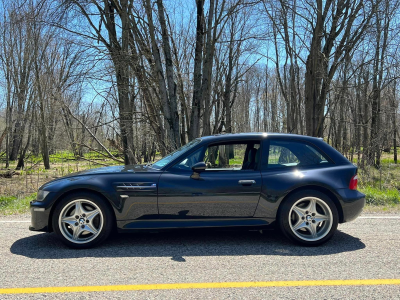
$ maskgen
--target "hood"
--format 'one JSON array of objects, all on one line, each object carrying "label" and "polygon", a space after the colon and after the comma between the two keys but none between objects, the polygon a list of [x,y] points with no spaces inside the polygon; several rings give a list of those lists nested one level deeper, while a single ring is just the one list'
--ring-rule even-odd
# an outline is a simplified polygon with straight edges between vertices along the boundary
[{"label": "hood", "polygon": [[59,178],[57,178],[44,184],[43,187],[51,183],[65,179],[72,179],[73,177],[77,177],[91,175],[113,174],[118,173],[128,173],[159,172],[159,170],[153,168],[149,165],[123,165],[119,166],[115,166],[105,167],[90,169],[65,175]]},{"label": "hood", "polygon": [[109,174],[128,173],[132,174],[133,173],[156,172],[160,172],[159,170],[155,169],[148,165],[129,165],[125,166],[124,165],[120,166],[114,166],[91,169],[69,174],[59,178],[57,178],[46,183],[41,186],[40,189],[50,186],[56,182],[60,182],[63,180],[73,181],[82,179],[88,176],[105,175]]}]

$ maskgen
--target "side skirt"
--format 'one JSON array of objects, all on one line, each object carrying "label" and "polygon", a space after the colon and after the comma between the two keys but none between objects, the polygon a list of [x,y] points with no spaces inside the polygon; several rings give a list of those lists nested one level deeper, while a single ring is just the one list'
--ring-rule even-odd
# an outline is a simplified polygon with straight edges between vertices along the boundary
[{"label": "side skirt", "polygon": [[151,229],[163,229],[186,228],[202,228],[225,227],[245,227],[249,226],[252,227],[265,226],[271,224],[264,219],[248,218],[250,219],[206,219],[198,220],[200,219],[177,220],[141,220],[119,221],[117,223],[118,230],[122,232],[126,230]]}]

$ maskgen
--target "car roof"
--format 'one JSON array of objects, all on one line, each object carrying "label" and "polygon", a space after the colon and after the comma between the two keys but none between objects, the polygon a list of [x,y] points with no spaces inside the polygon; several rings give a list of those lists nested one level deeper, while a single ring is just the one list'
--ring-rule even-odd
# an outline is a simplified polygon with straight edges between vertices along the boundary
[{"label": "car roof", "polygon": [[261,140],[269,138],[286,139],[295,140],[304,142],[308,142],[316,146],[326,154],[336,163],[343,163],[347,164],[350,163],[342,154],[332,147],[321,138],[307,136],[303,135],[295,134],[277,133],[261,132],[256,132],[254,133],[232,133],[234,134],[227,133],[201,137],[202,143],[210,143],[224,141],[261,139]]},{"label": "car roof", "polygon": [[216,141],[236,139],[252,139],[250,138],[258,139],[264,139],[269,137],[278,138],[285,138],[303,140],[315,141],[316,140],[322,140],[322,138],[319,138],[302,135],[296,134],[279,133],[261,132],[250,132],[246,133],[228,133],[218,134],[207,136],[201,137],[202,140],[211,141]]}]

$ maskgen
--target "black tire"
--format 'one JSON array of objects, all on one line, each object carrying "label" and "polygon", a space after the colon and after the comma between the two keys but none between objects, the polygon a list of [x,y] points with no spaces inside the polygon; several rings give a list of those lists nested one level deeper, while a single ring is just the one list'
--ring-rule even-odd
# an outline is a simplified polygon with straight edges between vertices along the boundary
[{"label": "black tire", "polygon": [[[69,247],[79,249],[90,248],[103,242],[107,239],[114,228],[115,220],[112,210],[103,198],[88,192],[78,192],[64,197],[57,205],[52,216],[52,224],[54,231],[62,242]],[[68,220],[69,223],[60,221],[61,214],[63,215],[65,220],[74,218],[77,202],[83,209],[81,213],[75,224],[71,224],[72,220]],[[81,227],[80,232],[75,240],[73,236],[74,234],[74,228],[77,228]],[[90,220],[90,212],[92,215],[98,211],[100,212]],[[97,230],[97,233],[92,233],[84,229]],[[86,216],[85,212],[87,212],[89,216]],[[78,227],[74,225],[79,224]]]},{"label": "black tire", "polygon": [[[280,229],[288,239],[298,244],[306,246],[319,246],[331,239],[337,229],[339,217],[337,208],[331,198],[322,192],[314,190],[302,190],[287,197],[281,205],[278,212],[278,224]],[[312,202],[316,203],[316,211],[313,216],[311,211],[308,211]],[[304,213],[303,217],[300,217],[302,209]],[[320,220],[325,218],[328,220],[316,222]],[[296,230],[297,227],[301,227],[300,228]]]}]

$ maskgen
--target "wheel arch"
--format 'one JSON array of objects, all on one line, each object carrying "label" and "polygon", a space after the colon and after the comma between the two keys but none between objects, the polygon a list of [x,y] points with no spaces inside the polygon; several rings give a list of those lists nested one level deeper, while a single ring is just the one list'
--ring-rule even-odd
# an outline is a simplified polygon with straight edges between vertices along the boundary
[{"label": "wheel arch", "polygon": [[111,211],[114,218],[113,222],[115,227],[116,225],[116,219],[114,210],[110,202],[110,201],[105,195],[98,191],[93,189],[87,188],[78,188],[76,189],[68,190],[59,195],[55,201],[54,202],[51,208],[48,219],[48,232],[52,232],[53,231],[52,224],[52,220],[54,211],[60,201],[64,198],[72,194],[84,192],[88,193],[93,194],[103,199],[108,207]]},{"label": "wheel arch", "polygon": [[343,223],[344,217],[343,211],[342,207],[338,198],[332,191],[325,187],[316,185],[306,185],[294,189],[284,196],[284,197],[281,201],[277,212],[277,216],[279,216],[279,212],[281,208],[283,203],[292,195],[300,191],[305,190],[315,190],[323,193],[327,195],[334,203],[337,209],[339,216],[339,223]]}]

